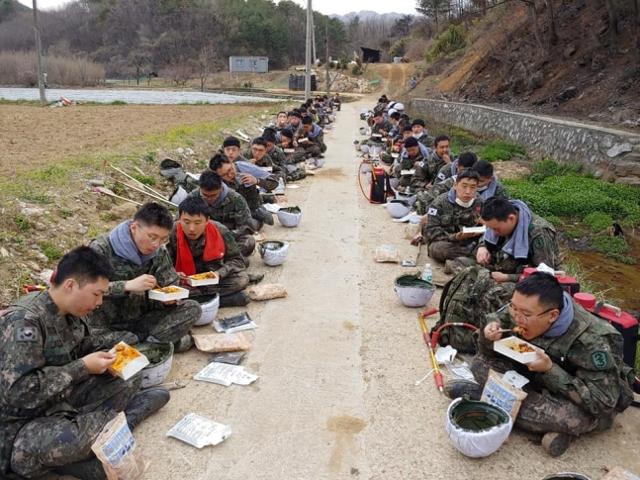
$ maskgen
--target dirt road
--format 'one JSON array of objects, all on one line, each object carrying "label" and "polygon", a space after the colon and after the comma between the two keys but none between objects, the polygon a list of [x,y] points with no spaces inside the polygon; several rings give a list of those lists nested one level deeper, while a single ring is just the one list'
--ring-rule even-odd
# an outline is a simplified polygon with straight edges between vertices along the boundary
[{"label": "dirt road", "polygon": [[[516,431],[496,455],[477,461],[463,457],[449,443],[444,430],[444,413],[449,401],[436,391],[430,376],[417,387],[414,383],[430,372],[416,319],[417,311],[400,306],[393,291],[393,279],[404,270],[398,265],[373,263],[374,246],[384,243],[397,244],[403,257],[416,253],[404,238],[404,226],[392,223],[382,207],[369,205],[361,196],[354,181],[357,162],[352,142],[360,125],[357,114],[366,103],[344,104],[336,129],[326,137],[329,147],[326,165],[315,178],[300,182],[300,188],[288,190],[289,203],[301,206],[304,216],[300,228],[267,227],[266,237],[291,242],[288,260],[282,267],[265,269],[257,256],[251,261],[268,275],[264,282],[280,282],[288,288],[289,298],[249,306],[248,311],[259,325],[245,366],[261,378],[250,387],[225,387],[193,381],[192,376],[208,363],[208,355],[196,351],[176,357],[171,379],[183,381],[188,387],[173,392],[171,402],[136,431],[136,436],[152,463],[146,479],[337,479],[406,480],[410,479],[485,480],[539,479],[558,471],[578,471],[600,479],[603,465],[621,465],[640,472],[639,410],[631,408],[618,418],[610,432],[577,440],[566,454],[555,460],[548,457],[534,440]],[[232,426],[233,434],[224,444],[199,450],[165,437],[166,430],[191,411]]]}]

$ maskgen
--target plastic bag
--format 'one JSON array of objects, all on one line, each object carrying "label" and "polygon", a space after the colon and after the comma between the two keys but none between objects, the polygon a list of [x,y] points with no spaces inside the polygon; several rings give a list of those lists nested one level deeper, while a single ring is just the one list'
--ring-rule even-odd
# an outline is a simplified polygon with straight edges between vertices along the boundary
[{"label": "plastic bag", "polygon": [[210,382],[225,386],[229,386],[233,384],[244,385],[249,385],[259,378],[257,375],[247,372],[244,367],[222,363],[212,362],[194,376],[195,380]]},{"label": "plastic bag", "polygon": [[251,343],[244,334],[240,333],[214,333],[216,334],[192,335],[197,349],[203,352],[208,352],[212,353],[236,351],[241,350],[245,351],[251,349]]},{"label": "plastic bag", "polygon": [[125,414],[121,411],[114,419],[107,423],[93,444],[91,448],[103,466],[108,480],[136,480],[142,478],[149,464],[143,456],[136,449],[136,442],[128,426]]},{"label": "plastic bag", "polygon": [[191,412],[184,417],[173,427],[167,432],[167,436],[175,438],[191,445],[197,448],[202,448],[208,445],[217,445],[228,438],[232,432],[229,426],[218,423],[207,418]]},{"label": "plastic bag", "polygon": [[400,259],[399,254],[396,247],[392,245],[381,245],[376,248],[374,255],[374,260],[379,263],[399,263]]},{"label": "plastic bag", "polygon": [[287,292],[286,287],[280,284],[266,284],[262,285],[258,285],[252,286],[246,289],[246,293],[251,299],[255,301],[262,301],[287,297]]}]

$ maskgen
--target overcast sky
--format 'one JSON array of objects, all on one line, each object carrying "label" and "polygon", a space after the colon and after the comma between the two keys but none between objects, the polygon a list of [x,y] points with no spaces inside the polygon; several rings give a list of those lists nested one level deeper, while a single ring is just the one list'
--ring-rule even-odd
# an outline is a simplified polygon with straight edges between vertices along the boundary
[{"label": "overcast sky", "polygon": [[[416,0],[395,0],[391,1],[371,0],[315,0],[313,3],[313,9],[324,14],[344,14],[355,11],[368,10],[383,13],[393,12],[409,14],[415,14]],[[54,8],[68,2],[70,0],[37,0],[39,10],[42,9]],[[18,0],[23,4],[31,6],[32,2],[29,0]],[[306,0],[293,0],[297,3],[306,6]]]}]

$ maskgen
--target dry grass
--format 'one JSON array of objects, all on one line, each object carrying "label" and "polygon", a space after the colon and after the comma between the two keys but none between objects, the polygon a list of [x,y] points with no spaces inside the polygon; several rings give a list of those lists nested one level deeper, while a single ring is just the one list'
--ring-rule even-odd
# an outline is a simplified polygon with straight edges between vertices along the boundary
[{"label": "dry grass", "polygon": [[[44,70],[47,74],[47,82],[51,85],[78,86],[94,86],[104,81],[105,75],[105,70],[103,66],[83,57],[64,57],[63,56],[46,56]],[[0,52],[0,84],[27,86],[34,86],[37,82],[35,53],[31,51],[23,51],[19,52]]]}]

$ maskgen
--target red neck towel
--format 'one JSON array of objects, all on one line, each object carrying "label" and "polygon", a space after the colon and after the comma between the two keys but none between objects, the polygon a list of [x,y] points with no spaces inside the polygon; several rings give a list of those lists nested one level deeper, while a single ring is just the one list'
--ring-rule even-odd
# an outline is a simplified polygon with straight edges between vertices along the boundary
[{"label": "red neck towel", "polygon": [[[187,238],[184,233],[180,222],[177,222],[176,232],[177,240],[176,271],[181,272],[188,276],[196,274],[195,262]],[[224,240],[219,231],[212,222],[208,222],[205,228],[205,247],[203,255],[203,261],[206,262],[223,258],[225,254],[225,247]]]}]

